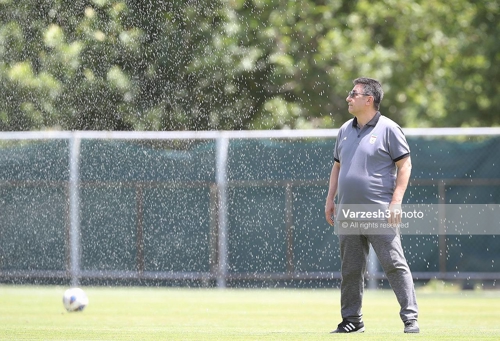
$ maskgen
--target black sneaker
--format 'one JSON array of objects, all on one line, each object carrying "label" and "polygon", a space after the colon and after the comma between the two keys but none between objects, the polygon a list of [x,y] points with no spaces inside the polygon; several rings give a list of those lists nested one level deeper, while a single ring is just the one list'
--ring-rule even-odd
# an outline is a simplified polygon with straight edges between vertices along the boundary
[{"label": "black sneaker", "polygon": [[338,326],[336,330],[335,330],[330,333],[361,333],[365,331],[364,324],[363,322],[350,322],[344,319]]},{"label": "black sneaker", "polygon": [[404,333],[419,333],[420,331],[419,326],[417,320],[408,320],[404,322]]}]

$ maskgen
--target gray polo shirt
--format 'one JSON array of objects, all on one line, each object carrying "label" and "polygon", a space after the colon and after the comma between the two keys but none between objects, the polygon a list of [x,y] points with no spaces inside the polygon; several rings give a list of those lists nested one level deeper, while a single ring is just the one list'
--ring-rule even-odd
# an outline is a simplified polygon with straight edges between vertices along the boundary
[{"label": "gray polo shirt", "polygon": [[338,205],[344,205],[389,204],[392,199],[396,181],[396,167],[395,162],[409,156],[410,150],[402,129],[393,121],[377,112],[375,116],[360,130],[355,117],[343,124],[339,131],[335,145],[334,160],[340,163],[340,170],[338,182]]}]

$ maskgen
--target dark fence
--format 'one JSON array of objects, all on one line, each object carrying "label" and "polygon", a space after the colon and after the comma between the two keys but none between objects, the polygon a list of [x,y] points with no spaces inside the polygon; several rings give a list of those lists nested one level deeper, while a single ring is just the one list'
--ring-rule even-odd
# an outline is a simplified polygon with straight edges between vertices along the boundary
[{"label": "dark fence", "polygon": [[[221,274],[217,173],[216,140],[116,140],[82,139],[79,166],[79,276],[80,281],[146,284],[152,282],[179,283],[190,281],[213,286],[222,275],[232,285],[262,281],[268,284],[316,286],[339,279],[340,265],[337,240],[333,229],[325,222],[323,211],[333,153],[334,138],[286,139],[230,139],[227,161],[227,272]],[[67,281],[71,278],[70,205],[70,147],[67,139],[45,140],[7,140],[0,145],[0,282]],[[500,204],[500,137],[425,138],[409,136],[413,162],[412,180],[405,196],[407,203]],[[448,236],[444,235],[402,236],[406,254],[416,280],[440,279],[495,280],[500,277],[500,238],[495,235]],[[384,274],[377,270],[371,277],[382,279]]]}]

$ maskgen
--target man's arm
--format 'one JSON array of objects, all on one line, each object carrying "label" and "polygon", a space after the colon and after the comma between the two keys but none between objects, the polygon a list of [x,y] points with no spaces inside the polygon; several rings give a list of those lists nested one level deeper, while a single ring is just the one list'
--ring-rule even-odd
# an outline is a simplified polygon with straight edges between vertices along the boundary
[{"label": "man's arm", "polygon": [[325,217],[328,223],[333,226],[334,222],[333,218],[335,214],[335,206],[334,199],[336,195],[338,186],[338,180],[340,169],[340,163],[335,161],[331,171],[329,183],[329,188],[326,200],[325,209]]},{"label": "man's arm", "polygon": [[[401,213],[401,206],[404,195],[410,178],[412,165],[410,156],[407,157],[396,162],[397,170],[396,181],[396,185],[390,205],[391,212],[392,211],[398,208]],[[401,214],[395,214],[392,212],[388,222],[392,224],[399,224],[401,221]]]}]

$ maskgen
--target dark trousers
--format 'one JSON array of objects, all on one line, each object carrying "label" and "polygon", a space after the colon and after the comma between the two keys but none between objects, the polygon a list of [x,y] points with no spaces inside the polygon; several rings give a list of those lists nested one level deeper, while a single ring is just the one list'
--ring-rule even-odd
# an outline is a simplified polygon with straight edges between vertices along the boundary
[{"label": "dark trousers", "polygon": [[353,322],[358,322],[362,320],[362,300],[364,288],[364,279],[370,243],[375,252],[400,305],[400,318],[404,321],[418,318],[418,309],[412,276],[403,251],[399,233],[387,231],[387,234],[339,234],[342,279],[341,286],[341,313],[343,318]]}]

